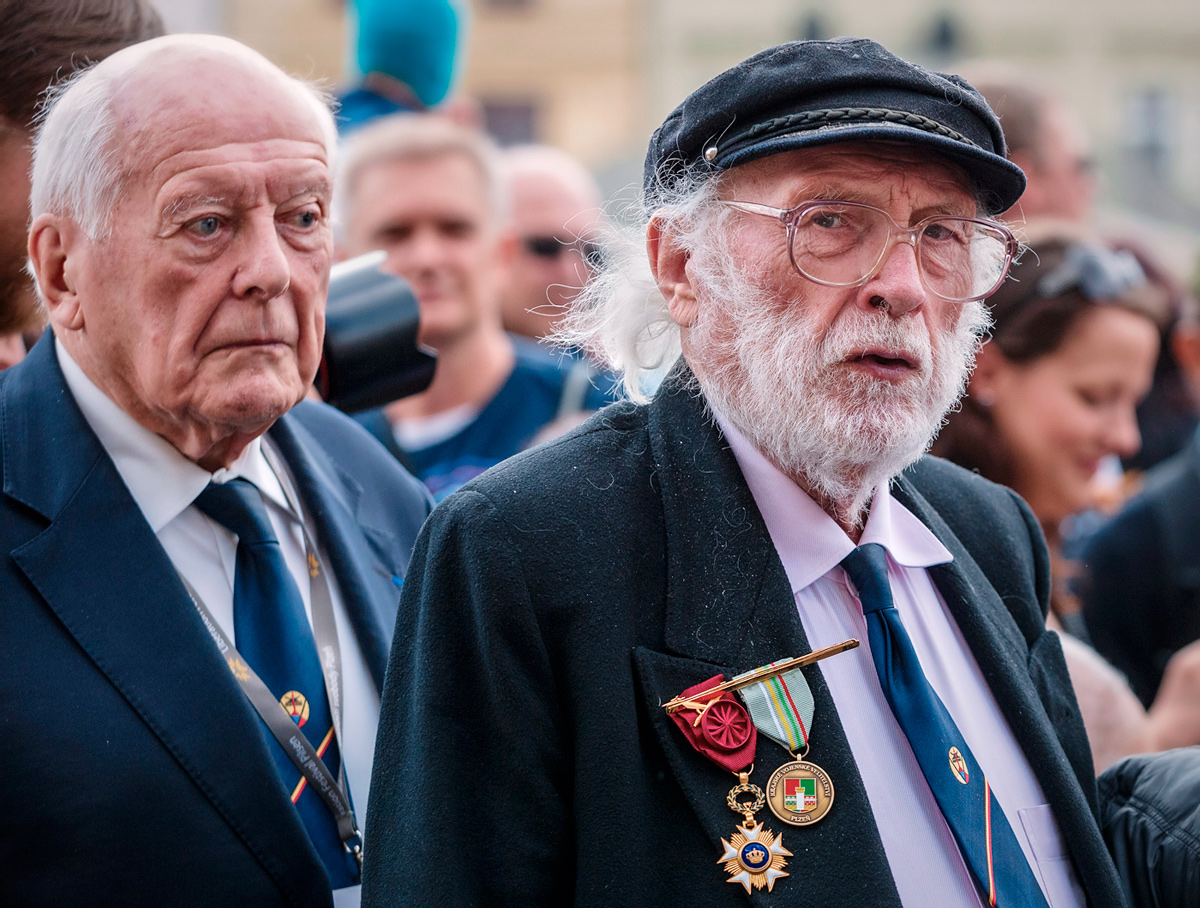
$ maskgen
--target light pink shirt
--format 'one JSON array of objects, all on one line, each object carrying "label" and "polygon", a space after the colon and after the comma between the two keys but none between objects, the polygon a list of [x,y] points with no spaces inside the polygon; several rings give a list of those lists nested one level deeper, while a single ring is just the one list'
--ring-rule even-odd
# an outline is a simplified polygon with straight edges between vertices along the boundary
[{"label": "light pink shirt", "polygon": [[[717,420],[741,468],[787,574],[811,650],[857,637],[862,645],[819,664],[863,781],[902,903],[907,906],[970,906],[983,904],[968,869],[907,741],[884,697],[871,656],[861,604],[839,563],[856,546],[836,522],[719,414]],[[950,613],[925,569],[953,558],[931,531],[883,488],[875,496],[860,543],[877,542],[888,551],[888,571],[895,604],[928,679],[954,719],[985,774],[1052,908],[1082,908],[1086,905],[1045,796]],[[812,740],[808,759],[821,765],[821,741]]]}]

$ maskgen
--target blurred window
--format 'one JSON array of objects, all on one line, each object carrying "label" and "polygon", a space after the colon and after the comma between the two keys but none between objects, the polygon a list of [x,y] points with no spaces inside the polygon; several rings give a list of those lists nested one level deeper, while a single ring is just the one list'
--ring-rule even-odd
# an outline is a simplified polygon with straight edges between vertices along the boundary
[{"label": "blurred window", "polygon": [[532,143],[537,141],[537,106],[534,102],[506,100],[491,100],[483,99],[481,103],[485,129],[494,138],[497,143],[503,146]]}]

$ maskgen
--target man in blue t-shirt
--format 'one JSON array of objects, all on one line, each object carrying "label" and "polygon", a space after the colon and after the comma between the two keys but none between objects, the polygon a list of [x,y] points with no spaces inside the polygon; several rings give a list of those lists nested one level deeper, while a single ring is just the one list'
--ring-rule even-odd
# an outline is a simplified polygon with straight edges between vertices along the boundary
[{"label": "man in blue t-shirt", "polygon": [[515,237],[505,228],[506,198],[494,147],[483,135],[435,116],[413,115],[385,118],[355,134],[346,145],[340,190],[344,254],[355,255],[381,248],[388,254],[383,269],[407,278],[417,296],[421,320],[419,341],[437,351],[439,361],[433,382],[425,392],[359,415],[359,420],[426,484],[439,500],[479,473],[528,446],[548,424],[577,417],[606,403],[605,391],[592,385],[588,365],[552,354],[507,336],[501,323],[500,298],[515,251]]}]

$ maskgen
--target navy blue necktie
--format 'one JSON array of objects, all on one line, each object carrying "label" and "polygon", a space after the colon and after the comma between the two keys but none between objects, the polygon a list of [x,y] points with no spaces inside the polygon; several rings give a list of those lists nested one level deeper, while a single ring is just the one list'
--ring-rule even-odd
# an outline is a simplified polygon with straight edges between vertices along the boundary
[{"label": "navy blue necktie", "polygon": [[[198,509],[238,536],[234,590],[234,646],[301,728],[335,779],[339,774],[340,756],[314,636],[296,583],[288,568],[259,490],[246,479],[234,479],[224,484],[210,483],[194,502]],[[273,736],[268,736],[277,771],[327,869],[334,890],[357,883],[357,866],[342,844],[332,812],[307,782],[297,791],[303,777]]]},{"label": "navy blue necktie", "polygon": [[887,556],[883,547],[870,542],[857,548],[840,563],[858,591],[867,624],[869,646],[884,694],[899,725],[904,732],[932,792],[988,904],[1002,908],[1046,908],[1047,903],[1020,846],[983,773],[943,703],[929,683],[894,604],[887,572]]}]

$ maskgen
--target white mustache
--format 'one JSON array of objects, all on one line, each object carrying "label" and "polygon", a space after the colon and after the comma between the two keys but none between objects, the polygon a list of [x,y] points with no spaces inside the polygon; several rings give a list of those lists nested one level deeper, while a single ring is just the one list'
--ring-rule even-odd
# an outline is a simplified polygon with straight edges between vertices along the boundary
[{"label": "white mustache", "polygon": [[932,348],[929,331],[917,319],[895,319],[885,315],[875,316],[855,310],[851,310],[832,325],[821,342],[818,355],[824,366],[834,365],[869,349],[885,349],[915,364],[923,376],[932,370]]}]

